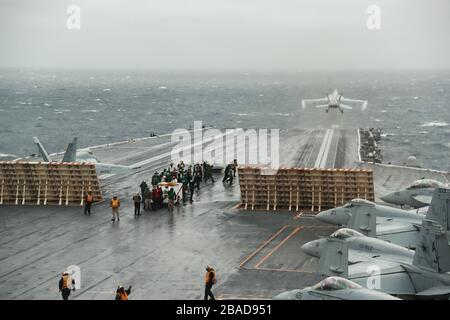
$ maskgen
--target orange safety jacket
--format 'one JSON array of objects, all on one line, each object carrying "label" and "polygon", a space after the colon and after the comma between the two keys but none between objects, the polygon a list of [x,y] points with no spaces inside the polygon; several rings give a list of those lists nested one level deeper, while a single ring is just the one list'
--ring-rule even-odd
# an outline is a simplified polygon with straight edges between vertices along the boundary
[{"label": "orange safety jacket", "polygon": [[71,289],[72,281],[71,277],[68,275],[63,275],[62,289],[67,289],[65,288]]},{"label": "orange safety jacket", "polygon": [[205,284],[210,284],[208,283],[215,284],[216,282],[215,272],[212,268],[211,270],[206,272],[205,277]]},{"label": "orange safety jacket", "polygon": [[126,292],[124,291],[120,292],[117,292],[117,300],[128,300],[128,296]]},{"label": "orange safety jacket", "polygon": [[120,203],[119,199],[114,200],[113,198],[111,201],[111,206],[112,208],[116,208],[120,207]]},{"label": "orange safety jacket", "polygon": [[86,202],[91,203],[93,202],[93,196],[88,194],[86,196]]}]

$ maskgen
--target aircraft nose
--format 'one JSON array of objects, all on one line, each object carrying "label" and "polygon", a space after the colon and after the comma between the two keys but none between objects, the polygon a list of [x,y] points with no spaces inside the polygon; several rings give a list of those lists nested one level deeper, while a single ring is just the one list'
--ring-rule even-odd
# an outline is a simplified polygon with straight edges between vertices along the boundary
[{"label": "aircraft nose", "polygon": [[387,203],[395,204],[397,201],[396,202],[397,198],[397,197],[394,193],[390,193],[385,195],[379,198],[381,199],[381,200]]},{"label": "aircraft nose", "polygon": [[306,253],[311,256],[318,258],[320,258],[321,254],[322,242],[326,239],[317,239],[319,240],[315,240],[305,243],[307,244],[302,245],[301,249]]},{"label": "aircraft nose", "polygon": [[332,217],[332,209],[328,210],[326,210],[319,213],[314,217],[317,219],[317,220],[325,223],[334,224],[334,220]]}]

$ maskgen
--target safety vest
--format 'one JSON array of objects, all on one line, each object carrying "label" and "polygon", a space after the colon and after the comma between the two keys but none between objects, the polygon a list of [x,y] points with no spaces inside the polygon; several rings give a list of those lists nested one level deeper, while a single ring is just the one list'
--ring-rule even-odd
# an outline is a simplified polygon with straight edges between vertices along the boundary
[{"label": "safety vest", "polygon": [[205,275],[205,282],[206,284],[210,283],[210,279],[211,278],[210,274],[212,273],[212,281],[211,283],[214,284],[215,284],[216,281],[215,274],[214,270],[209,270],[211,271],[207,271]]},{"label": "safety vest", "polygon": [[117,293],[118,297],[118,300],[128,300],[128,296],[126,292],[124,291],[120,292]]},{"label": "safety vest", "polygon": [[63,275],[62,279],[63,277],[62,289],[67,289],[65,288],[71,289],[72,284],[72,280],[70,276],[68,275]]},{"label": "safety vest", "polygon": [[118,208],[120,203],[118,199],[114,200],[113,198],[111,201],[111,207],[114,208]]},{"label": "safety vest", "polygon": [[93,196],[88,194],[86,197],[86,201],[89,202],[93,202]]}]

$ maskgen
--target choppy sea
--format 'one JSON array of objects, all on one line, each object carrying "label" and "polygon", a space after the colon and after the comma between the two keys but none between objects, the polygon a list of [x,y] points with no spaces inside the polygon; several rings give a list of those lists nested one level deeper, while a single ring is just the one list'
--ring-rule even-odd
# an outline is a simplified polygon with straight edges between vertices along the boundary
[{"label": "choppy sea", "polygon": [[[194,120],[201,120],[205,126],[213,126],[221,128],[326,128],[331,126],[345,128],[383,128],[383,137],[381,143],[385,162],[401,163],[410,155],[416,156],[419,163],[425,167],[441,170],[450,170],[450,71],[331,72],[293,72],[287,73],[271,72],[234,72],[226,73],[190,72],[34,70],[0,69],[0,160],[11,159],[37,152],[31,137],[37,135],[50,152],[62,151],[73,136],[78,136],[79,146],[83,147],[148,136],[152,133],[160,134],[169,133],[175,129],[192,127]],[[323,97],[336,88],[347,98],[368,100],[368,108],[363,111],[356,106],[342,115],[334,110],[327,114],[322,110],[313,108],[301,109],[301,99]]]}]

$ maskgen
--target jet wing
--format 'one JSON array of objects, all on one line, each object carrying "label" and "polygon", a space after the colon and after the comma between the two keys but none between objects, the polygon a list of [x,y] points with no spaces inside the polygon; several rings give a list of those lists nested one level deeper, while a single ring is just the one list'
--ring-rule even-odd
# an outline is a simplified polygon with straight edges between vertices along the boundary
[{"label": "jet wing", "polygon": [[377,218],[376,232],[377,236],[386,234],[391,233],[395,233],[412,232],[412,231],[416,232],[420,229],[416,225],[417,221],[408,221],[404,219],[386,218]]},{"label": "jet wing", "polygon": [[349,247],[348,254],[348,259],[349,265],[359,264],[357,263],[371,262],[372,265],[376,265],[382,268],[385,264],[389,268],[391,262],[395,262],[397,265],[403,263],[408,264],[412,264],[413,255],[413,251],[410,251],[411,255],[407,255],[385,252],[370,252],[366,250],[350,249]]},{"label": "jet wing", "polygon": [[340,106],[340,107],[344,109],[349,109],[347,110],[352,109],[354,109],[352,107],[341,103]]},{"label": "jet wing", "polygon": [[322,98],[314,99],[302,99],[301,104],[302,102],[302,108],[304,109],[306,108],[306,104],[309,103],[317,103],[328,102],[328,98],[326,97]]},{"label": "jet wing", "polygon": [[368,102],[366,100],[362,100],[352,99],[341,97],[340,101],[343,102],[359,103],[362,104],[362,110],[366,109]]},{"label": "jet wing", "polygon": [[409,276],[405,269],[398,263],[385,261],[382,265],[375,264],[371,261],[370,261],[349,266],[349,270],[348,279],[353,281],[369,289],[375,289],[389,294],[410,295],[416,294],[416,292]]},{"label": "jet wing", "polygon": [[376,238],[384,240],[408,248],[412,249],[416,248],[418,242],[419,228],[411,221],[406,221],[402,219],[388,218],[377,218],[377,223]]}]

